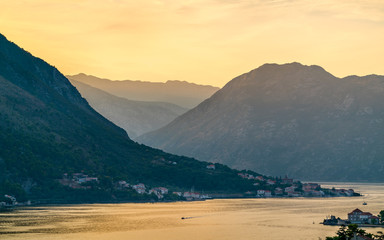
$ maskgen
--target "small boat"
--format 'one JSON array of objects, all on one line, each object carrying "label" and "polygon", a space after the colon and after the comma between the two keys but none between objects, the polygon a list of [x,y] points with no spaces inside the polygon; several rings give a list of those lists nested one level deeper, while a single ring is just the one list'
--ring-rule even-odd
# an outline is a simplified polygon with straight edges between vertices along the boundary
[{"label": "small boat", "polygon": [[365,203],[364,201],[362,205],[367,205],[366,201]]}]

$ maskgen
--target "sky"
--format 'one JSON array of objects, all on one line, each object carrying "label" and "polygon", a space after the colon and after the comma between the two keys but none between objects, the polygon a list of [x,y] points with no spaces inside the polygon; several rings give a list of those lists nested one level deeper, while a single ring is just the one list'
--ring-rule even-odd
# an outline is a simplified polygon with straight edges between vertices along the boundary
[{"label": "sky", "polygon": [[384,1],[378,0],[174,0],[0,0],[0,32],[13,42],[56,67],[65,74],[83,73],[116,80],[139,80],[157,82],[163,82],[169,80],[183,80],[200,84],[207,84],[221,87],[233,78],[260,66],[265,63],[278,63],[299,62],[306,65],[319,65],[338,77],[353,75],[384,74]]}]

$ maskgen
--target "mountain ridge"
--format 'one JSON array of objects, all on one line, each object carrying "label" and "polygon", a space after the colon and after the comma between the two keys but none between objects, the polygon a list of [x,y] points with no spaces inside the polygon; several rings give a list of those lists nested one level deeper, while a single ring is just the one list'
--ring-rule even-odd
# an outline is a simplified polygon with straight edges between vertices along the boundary
[{"label": "mountain ridge", "polygon": [[[20,202],[28,199],[50,203],[101,202],[153,199],[149,194],[146,198],[132,191],[122,191],[114,187],[122,180],[135,184],[143,183],[155,186],[163,186],[179,190],[195,187],[207,191],[242,192],[252,188],[252,183],[239,178],[237,171],[220,164],[215,165],[215,171],[205,168],[209,163],[185,157],[173,155],[132,141],[124,130],[97,113],[61,73],[57,69],[40,59],[33,56],[5,38],[0,33],[0,177],[0,197],[5,194],[14,195]],[[92,184],[76,188],[60,183],[67,175],[84,174],[98,180]]]},{"label": "mountain ridge", "polygon": [[[378,134],[382,127],[384,107],[380,103],[384,101],[384,77],[371,75],[363,77],[350,76],[343,78],[338,78],[316,65],[306,66],[296,63],[282,65],[274,64],[267,64],[235,78],[212,96],[193,109],[182,115],[163,128],[139,137],[137,141],[174,153],[196,157],[203,160],[223,163],[236,168],[257,169],[270,175],[282,175],[286,173],[297,178],[346,181],[344,180],[355,180],[384,181],[382,174],[384,167],[380,157],[384,153],[379,146],[384,143]],[[355,174],[360,170],[362,174]]]},{"label": "mountain ridge", "polygon": [[74,79],[79,78],[83,78],[88,77],[104,81],[109,82],[109,81],[113,82],[117,82],[121,83],[128,82],[148,83],[158,84],[175,83],[185,83],[190,85],[194,85],[206,87],[220,88],[215,86],[207,84],[200,84],[183,80],[175,80],[177,79],[172,80],[168,80],[164,82],[158,82],[139,80],[126,79],[118,80],[113,80],[108,78],[102,77],[98,77],[94,75],[90,74],[83,73],[79,73],[77,74],[69,75],[65,75],[70,78],[73,77]]},{"label": "mountain ridge", "polygon": [[75,86],[85,99],[89,102],[92,107],[105,117],[117,125],[123,128],[127,133],[133,139],[143,134],[160,128],[164,126],[180,115],[188,110],[171,103],[159,102],[135,101],[115,96],[100,89],[98,89],[84,83],[73,80],[69,81]]},{"label": "mountain ridge", "polygon": [[99,78],[91,75],[81,74],[77,74],[79,75],[67,76],[69,78],[89,85],[107,92],[116,96],[125,98],[130,100],[141,101],[164,102],[172,103],[189,109],[195,106],[210,96],[219,89],[219,88],[208,85],[201,85],[184,81],[174,80],[169,80],[165,83],[161,82],[156,82],[124,80],[120,81],[116,80],[115,81],[103,78]]}]

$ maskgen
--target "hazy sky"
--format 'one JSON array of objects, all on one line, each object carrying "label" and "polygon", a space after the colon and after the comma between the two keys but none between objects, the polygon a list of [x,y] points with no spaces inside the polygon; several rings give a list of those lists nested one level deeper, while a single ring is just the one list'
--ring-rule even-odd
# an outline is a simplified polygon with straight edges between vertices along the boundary
[{"label": "hazy sky", "polygon": [[149,81],[163,81],[174,79],[221,86],[238,75],[253,69],[265,63],[283,63],[296,61],[308,65],[320,65],[333,74],[339,77],[353,74],[364,75],[373,73],[384,75],[384,1],[380,0],[0,0],[0,32],[10,40],[39,57],[54,65],[65,74],[75,74],[80,72],[113,79],[137,79]]}]

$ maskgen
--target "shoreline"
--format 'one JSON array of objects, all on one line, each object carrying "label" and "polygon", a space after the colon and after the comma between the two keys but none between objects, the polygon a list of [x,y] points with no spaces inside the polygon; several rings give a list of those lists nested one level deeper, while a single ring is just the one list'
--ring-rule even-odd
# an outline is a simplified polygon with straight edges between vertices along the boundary
[{"label": "shoreline", "polygon": [[[149,203],[153,204],[160,203],[165,203],[188,202],[201,202],[209,200],[217,200],[226,199],[230,200],[241,199],[285,199],[320,199],[339,198],[343,198],[360,197],[364,195],[359,196],[335,196],[313,197],[282,197],[281,196],[275,197],[218,197],[202,199],[186,200],[175,200],[153,201],[144,201],[146,200],[140,201],[137,200],[133,201],[105,201],[83,202],[58,202],[60,201],[54,202],[33,202],[28,205],[16,205],[10,208],[0,207],[0,213],[8,212],[12,212],[16,210],[31,207],[37,207],[42,206],[40,207],[59,206],[74,205],[78,205],[109,204],[138,204]],[[331,224],[326,224],[320,223],[327,226]]]},{"label": "shoreline", "polygon": [[[364,228],[384,228],[384,225],[382,225],[376,224],[378,225],[372,224],[355,224],[359,227]],[[344,224],[329,224],[319,223],[325,226],[348,226],[349,224],[348,225]]]}]

